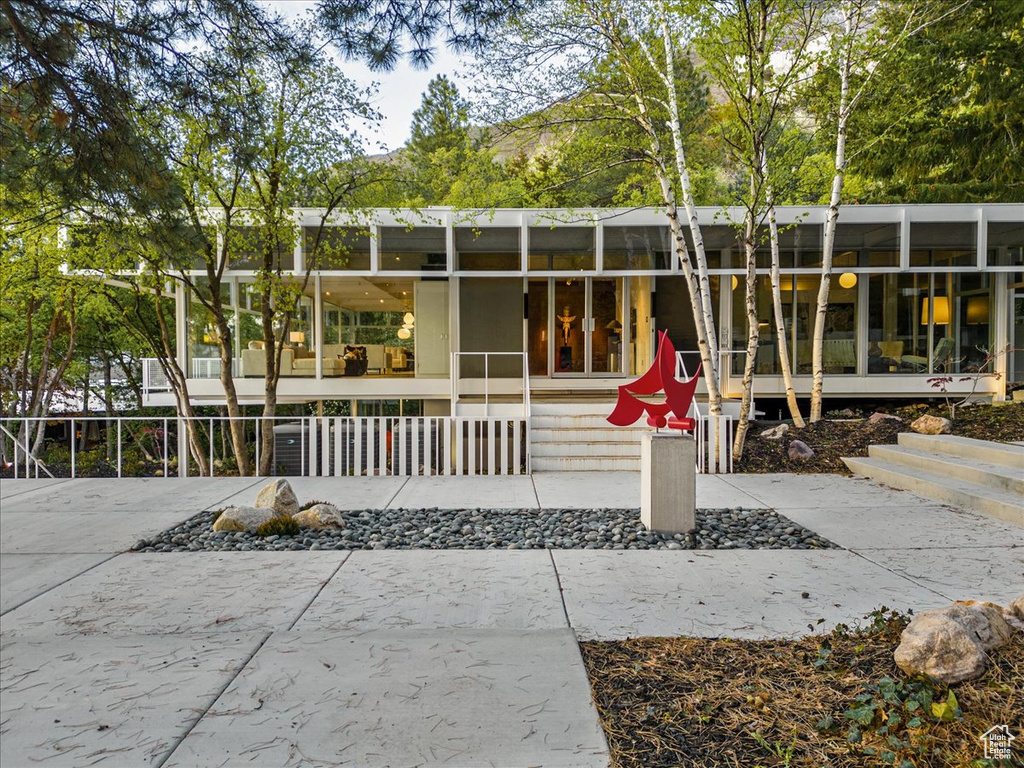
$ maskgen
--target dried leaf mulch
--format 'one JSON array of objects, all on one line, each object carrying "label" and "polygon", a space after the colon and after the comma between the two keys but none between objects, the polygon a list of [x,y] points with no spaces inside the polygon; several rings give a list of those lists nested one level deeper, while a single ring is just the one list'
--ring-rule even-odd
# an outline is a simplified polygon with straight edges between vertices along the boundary
[{"label": "dried leaf mulch", "polygon": [[[981,679],[948,687],[909,679],[896,667],[892,655],[908,618],[880,610],[869,628],[851,631],[841,627],[827,635],[813,635],[797,640],[751,641],[691,638],[641,638],[618,642],[583,642],[581,648],[614,766],[625,768],[657,768],[661,766],[898,766],[902,768],[1024,765],[1024,750],[1016,749],[1014,762],[985,761],[979,736],[994,725],[1005,724],[1024,741],[1024,637],[1019,631],[1008,645],[994,652],[989,669]],[[952,690],[957,707],[937,718],[926,699],[930,696],[942,708]],[[856,727],[849,711],[864,720],[866,710],[872,724]],[[911,703],[893,704],[901,696]]]},{"label": "dried leaf mulch", "polygon": [[[778,422],[758,422],[751,425],[742,459],[735,464],[734,471],[752,473],[831,473],[850,474],[841,457],[867,456],[869,445],[896,444],[899,432],[909,432],[912,421],[922,415],[929,414],[948,418],[949,412],[942,404],[932,403],[889,408],[883,411],[899,417],[904,421],[887,420],[871,425],[867,419],[875,411],[870,409],[860,412],[846,411],[799,429],[792,427],[783,439],[771,440],[759,436]],[[1024,441],[1024,403],[1008,403],[1001,405],[978,404],[958,408],[951,432],[955,435],[1004,442]],[[795,439],[803,440],[816,453],[810,460],[791,460],[788,456],[789,443]]]}]

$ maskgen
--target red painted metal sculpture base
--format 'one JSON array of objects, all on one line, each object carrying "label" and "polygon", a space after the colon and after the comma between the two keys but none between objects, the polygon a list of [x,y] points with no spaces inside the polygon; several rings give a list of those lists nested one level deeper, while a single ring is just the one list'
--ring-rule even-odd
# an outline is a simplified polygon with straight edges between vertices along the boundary
[{"label": "red painted metal sculpture base", "polygon": [[[693,400],[700,373],[700,365],[693,377],[685,381],[679,381],[675,376],[676,352],[674,346],[664,331],[659,331],[659,342],[657,354],[650,369],[634,383],[617,387],[619,392],[615,408],[606,420],[615,426],[631,426],[647,412],[647,424],[657,428],[665,427],[687,431],[693,431],[696,422],[687,416]],[[641,400],[637,396],[650,396],[662,391],[665,393],[665,401],[661,403],[651,403]]]}]

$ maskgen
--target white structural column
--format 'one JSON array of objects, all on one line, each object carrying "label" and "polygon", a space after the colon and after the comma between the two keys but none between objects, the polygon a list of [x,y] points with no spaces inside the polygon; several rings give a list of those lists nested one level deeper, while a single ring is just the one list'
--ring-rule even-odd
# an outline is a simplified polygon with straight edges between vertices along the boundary
[{"label": "white structural column", "polygon": [[649,433],[642,436],[641,453],[641,521],[649,530],[672,534],[689,532],[695,529],[696,466],[696,443],[693,437],[668,433]]}]

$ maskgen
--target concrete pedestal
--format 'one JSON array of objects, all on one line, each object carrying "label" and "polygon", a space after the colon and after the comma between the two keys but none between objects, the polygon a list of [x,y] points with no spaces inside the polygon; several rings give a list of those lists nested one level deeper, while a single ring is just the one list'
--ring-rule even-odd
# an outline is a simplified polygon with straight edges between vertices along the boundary
[{"label": "concrete pedestal", "polygon": [[696,444],[693,437],[669,433],[643,434],[641,448],[641,520],[648,529],[665,533],[686,533],[695,529],[696,463]]}]

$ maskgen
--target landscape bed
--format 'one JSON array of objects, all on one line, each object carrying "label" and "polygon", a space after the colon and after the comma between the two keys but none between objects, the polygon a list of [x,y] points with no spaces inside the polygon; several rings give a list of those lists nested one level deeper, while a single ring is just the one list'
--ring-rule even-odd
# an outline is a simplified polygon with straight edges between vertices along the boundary
[{"label": "landscape bed", "polygon": [[293,536],[265,536],[244,532],[212,531],[217,512],[203,512],[152,538],[139,541],[132,550],[143,552],[253,550],[458,549],[829,549],[837,545],[770,509],[697,509],[695,534],[666,535],[649,531],[640,522],[638,509],[453,510],[419,509],[341,511],[345,528],[321,530],[305,529]]},{"label": "landscape bed", "polygon": [[[909,432],[912,421],[922,415],[949,417],[949,410],[941,406],[917,404],[881,410],[899,419],[884,419],[873,424],[867,420],[875,411],[871,408],[856,411],[850,410],[827,414],[827,418],[799,429],[789,424],[789,430],[782,439],[761,438],[764,432],[780,423],[776,421],[752,422],[742,458],[735,463],[733,471],[747,473],[828,473],[851,474],[841,457],[867,457],[869,445],[897,444],[899,432]],[[1004,442],[1024,441],[1024,403],[1007,403],[1000,405],[979,404],[957,409],[951,433],[963,437]],[[816,454],[809,459],[791,459],[788,455],[789,443],[794,439],[803,440]]]},{"label": "landscape bed", "polygon": [[907,678],[892,659],[908,617],[886,613],[884,608],[874,614],[870,626],[853,631],[841,626],[828,635],[811,635],[798,640],[753,641],[694,638],[642,638],[616,642],[583,642],[581,648],[603,727],[609,743],[613,765],[625,768],[656,768],[660,766],[897,766],[901,768],[972,766],[976,768],[1021,765],[1019,748],[1014,748],[1015,761],[985,760],[980,736],[995,725],[1006,724],[1018,735],[1024,709],[1024,635],[1016,631],[1009,643],[992,655],[990,666],[981,678],[949,687]]}]

